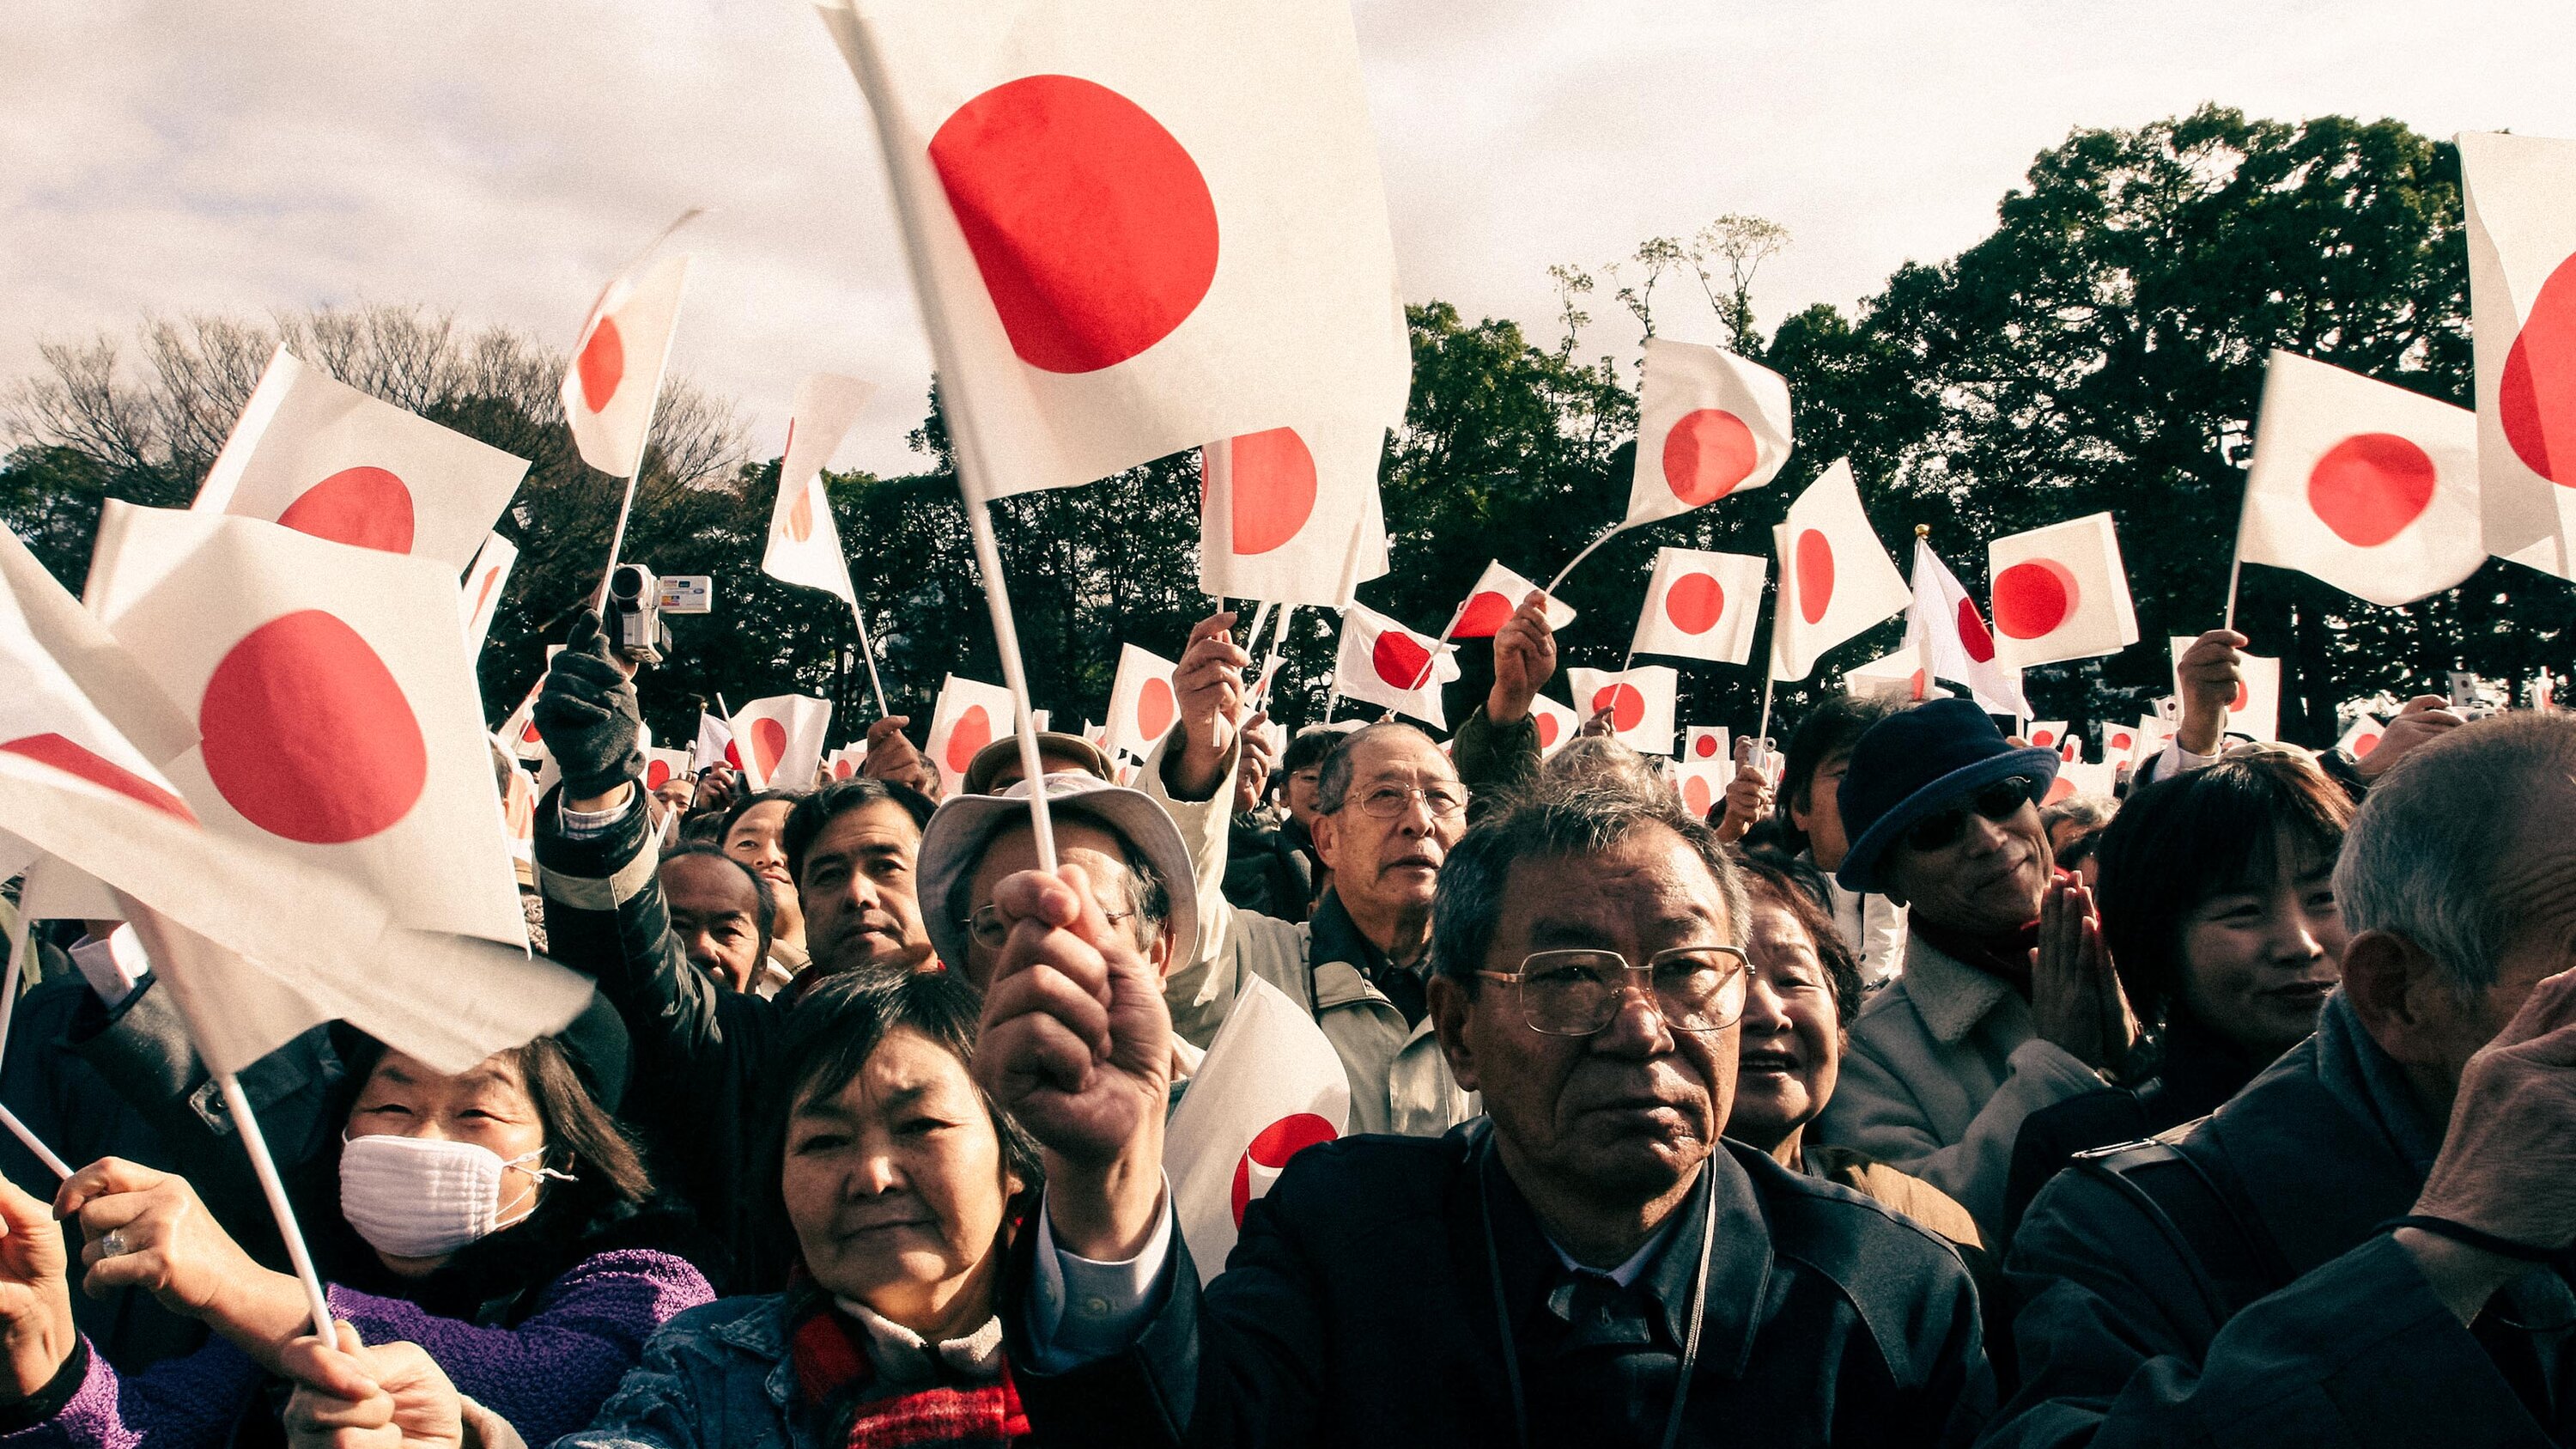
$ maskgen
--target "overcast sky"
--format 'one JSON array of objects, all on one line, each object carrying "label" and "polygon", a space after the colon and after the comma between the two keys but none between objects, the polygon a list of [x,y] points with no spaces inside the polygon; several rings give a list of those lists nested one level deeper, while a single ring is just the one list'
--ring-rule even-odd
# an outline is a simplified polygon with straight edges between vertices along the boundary
[{"label": "overcast sky", "polygon": [[[25,374],[40,340],[130,330],[142,313],[416,301],[566,345],[604,276],[684,206],[715,208],[686,236],[699,261],[674,363],[741,404],[760,456],[776,453],[794,381],[817,368],[850,372],[882,385],[836,465],[910,470],[902,435],[920,420],[929,366],[859,92],[803,0],[448,0],[444,3],[7,0],[0,9],[0,377]],[[1358,0],[1357,20],[1407,299],[1440,298],[1553,335],[1549,263],[1598,264],[1731,211],[1786,223],[1796,242],[1760,279],[1763,322],[1819,300],[1850,307],[1905,259],[1936,260],[1979,238],[2033,156],[2079,127],[2130,126],[2216,100],[2268,117],[2392,116],[2435,135],[2476,128],[2576,137],[2576,5],[2455,0],[2178,0],[2148,5],[2029,0],[1667,0]],[[1589,348],[1630,355],[1635,331],[1603,296]]]}]

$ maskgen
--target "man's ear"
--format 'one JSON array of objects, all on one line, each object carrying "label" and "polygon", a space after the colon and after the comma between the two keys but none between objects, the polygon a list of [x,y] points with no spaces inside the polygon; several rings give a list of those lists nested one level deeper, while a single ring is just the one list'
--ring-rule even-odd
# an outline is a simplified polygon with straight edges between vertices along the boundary
[{"label": "man's ear", "polygon": [[2420,1067],[2440,1065],[2445,1059],[2443,1029],[2449,1019],[2426,998],[2426,993],[2450,990],[2433,958],[2411,939],[2389,932],[2372,929],[2350,938],[2341,965],[2342,989],[2370,1037],[2401,1064]]},{"label": "man's ear", "polygon": [[1432,973],[1426,982],[1426,1006],[1438,1040],[1453,1077],[1462,1089],[1470,1092],[1479,1091],[1474,1055],[1467,1033],[1468,1020],[1473,1008],[1474,998],[1469,988],[1445,974]]},{"label": "man's ear", "polygon": [[1329,866],[1338,838],[1338,812],[1330,814],[1319,813],[1313,817],[1309,830],[1318,858]]},{"label": "man's ear", "polygon": [[1166,920],[1157,926],[1155,936],[1145,953],[1148,964],[1158,985],[1166,981],[1177,951],[1176,934],[1170,921]]}]

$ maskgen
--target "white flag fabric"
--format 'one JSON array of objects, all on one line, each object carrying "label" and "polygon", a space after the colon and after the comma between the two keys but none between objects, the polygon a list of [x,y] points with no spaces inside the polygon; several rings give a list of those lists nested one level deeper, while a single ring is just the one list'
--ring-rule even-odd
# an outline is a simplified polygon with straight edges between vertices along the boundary
[{"label": "white flag fabric", "polygon": [[995,0],[965,8],[896,0],[817,0],[817,9],[870,102],[959,453],[988,497],[1079,484],[1183,449],[1309,420],[1385,410],[1350,399],[1354,367],[1373,380],[1409,350],[1396,298],[1392,243],[1350,11],[1342,0]]},{"label": "white flag fabric", "polygon": [[[1389,569],[1378,482],[1387,425],[1371,417],[1352,421],[1272,428],[1210,443],[1201,449],[1202,491],[1201,590],[1213,597],[1337,607],[1347,598],[1342,575],[1351,570],[1350,586],[1383,576]],[[1355,528],[1360,534],[1356,565],[1350,555]],[[1398,391],[1393,406],[1400,413],[1403,399]]]},{"label": "white flag fabric", "polygon": [[646,769],[644,784],[646,791],[655,791],[674,779],[687,779],[693,772],[690,751],[674,749],[656,748],[646,751]]},{"label": "white flag fabric", "polygon": [[1769,561],[1759,556],[1666,547],[1659,550],[1629,651],[1633,654],[1662,654],[1740,665],[1749,661]]},{"label": "white flag fabric", "polygon": [[1705,759],[1686,749],[1682,757],[1676,760],[1671,781],[1685,807],[1695,818],[1706,819],[1714,809],[1722,805],[1725,789],[1733,782],[1736,766],[1731,759]]},{"label": "white flag fabric", "polygon": [[580,455],[592,468],[623,479],[638,473],[685,289],[690,258],[683,253],[647,266],[641,261],[611,281],[586,319],[559,394]]},{"label": "white flag fabric", "polygon": [[1962,584],[1930,548],[1927,540],[1918,534],[1914,554],[1906,642],[1929,671],[1930,677],[1951,679],[1967,684],[1975,701],[1991,713],[2016,716],[2028,715],[2030,708],[2021,686],[2020,670],[1999,661],[1992,631]]},{"label": "white flag fabric", "polygon": [[740,769],[739,752],[735,749],[732,731],[725,720],[702,709],[695,742],[691,754],[693,770],[702,771],[713,765],[721,763]]},{"label": "white flag fabric", "polygon": [[1608,708],[1613,738],[1643,754],[1672,755],[1675,744],[1678,672],[1670,666],[1642,666],[1618,672],[1576,668],[1567,671],[1575,706],[1587,720]]},{"label": "white flag fabric", "polygon": [[795,394],[762,570],[782,582],[829,592],[856,607],[855,594],[821,473],[874,390],[873,385],[855,378],[817,373],[803,379]]},{"label": "white flag fabric", "polygon": [[[2281,660],[2240,653],[2240,679],[2234,700],[2230,703],[2223,728],[2226,733],[2242,735],[2256,742],[2270,742],[2277,738],[2281,677]],[[2181,687],[2178,669],[2183,654],[2197,641],[2191,637],[2173,637],[2169,641],[2178,693]]]},{"label": "white flag fabric", "polygon": [[455,578],[447,564],[332,544],[270,523],[206,512],[145,509],[112,501],[102,515],[87,604],[171,698],[194,708],[200,740],[164,767],[207,830],[272,848],[370,891],[407,927],[489,938],[525,950],[525,922],[508,856],[496,848],[490,824],[501,811],[472,671],[454,622]]},{"label": "white flag fabric", "polygon": [[2335,746],[2356,760],[2364,758],[2376,748],[2384,732],[2384,726],[2371,716],[2365,714],[2356,718]]},{"label": "white flag fabric", "polygon": [[1172,683],[1177,664],[1131,644],[1122,645],[1106,725],[1109,752],[1146,757],[1177,720],[1177,702]]},{"label": "white flag fabric", "polygon": [[2115,766],[2111,762],[2088,763],[2078,760],[2069,760],[2061,763],[2057,774],[2043,798],[2042,804],[2051,804],[2080,795],[2110,799],[2116,782]]},{"label": "white flag fabric", "polygon": [[2576,265],[2576,141],[2487,133],[2462,133],[2457,139],[2463,173],[2475,354],[2480,509],[2484,550],[2564,578],[2576,578]]},{"label": "white flag fabric", "polygon": [[1732,761],[1730,732],[1724,727],[1690,726],[1685,729],[1685,741],[1680,759],[1682,763],[1727,767],[1731,773]]},{"label": "white flag fabric", "polygon": [[2117,750],[2125,753],[2133,771],[2158,755],[2173,732],[2173,726],[2156,714],[2142,715],[2135,727],[2112,727],[2106,742],[2106,751]]},{"label": "white flag fabric", "polygon": [[1407,629],[1396,620],[1354,603],[1344,615],[1331,690],[1342,697],[1379,705],[1447,729],[1441,687],[1461,674],[1455,647]]},{"label": "white flag fabric", "polygon": [[2015,668],[2115,653],[2140,639],[2111,513],[2104,512],[1993,540],[1988,544],[1993,617],[1998,661]]},{"label": "white flag fabric", "polygon": [[267,520],[335,542],[438,560],[452,575],[466,567],[523,479],[530,463],[339,382],[278,348],[191,506],[199,510]]},{"label": "white flag fabric", "polygon": [[2237,550],[2241,560],[2303,571],[2349,593],[2382,605],[2400,605],[2454,587],[2474,573],[2486,560],[2479,511],[2478,422],[2470,411],[2342,369],[2276,349],[2268,365]]},{"label": "white flag fabric", "polygon": [[925,750],[939,772],[946,797],[961,793],[964,774],[976,754],[994,739],[1017,729],[1017,715],[1008,689],[947,674],[934,708]]},{"label": "white flag fabric", "polygon": [[1532,698],[1531,713],[1537,732],[1542,760],[1550,757],[1578,735],[1583,720],[1571,708],[1541,694]]},{"label": "white flag fabric", "polygon": [[1723,349],[1651,336],[1646,341],[1639,401],[1639,431],[1630,503],[1623,529],[1666,518],[1768,483],[1786,462],[1792,445],[1792,407],[1787,384],[1778,374]]},{"label": "white flag fabric", "polygon": [[533,877],[534,860],[533,847],[535,812],[541,795],[532,776],[514,764],[501,778],[503,834],[507,848],[515,865],[526,867]]},{"label": "white flag fabric", "polygon": [[1838,460],[1824,471],[1791,506],[1785,522],[1773,530],[1782,573],[1773,618],[1772,673],[1779,680],[1804,680],[1821,654],[1908,607],[1912,594],[1869,523],[1847,460]]},{"label": "white flag fabric", "polygon": [[1250,1202],[1266,1194],[1296,1151],[1340,1136],[1348,1124],[1349,1080],[1330,1041],[1301,1006],[1264,980],[1251,976],[1166,1125],[1164,1168],[1171,1186],[1175,1219],[1204,1285],[1222,1272]]},{"label": "white flag fabric", "polygon": [[1912,701],[1955,697],[1952,691],[1939,686],[1923,663],[1919,648],[1901,648],[1896,652],[1854,667],[1843,675],[1843,688],[1848,693],[1865,696],[1891,695]]},{"label": "white flag fabric", "polygon": [[834,781],[850,779],[860,774],[866,755],[866,747],[863,741],[849,744],[835,750],[826,758],[825,773]]},{"label": "white flag fabric", "polygon": [[478,657],[489,635],[490,627],[518,554],[518,548],[499,533],[490,533],[468,569],[459,598],[463,612],[464,634],[469,658]]},{"label": "white flag fabric", "polygon": [[[1492,638],[1538,586],[1496,560],[1489,564],[1455,614],[1445,636],[1454,639]],[[1578,617],[1575,610],[1550,596],[1543,606],[1550,630],[1562,631]]]},{"label": "white flag fabric", "polygon": [[748,788],[755,791],[774,789],[803,790],[814,787],[832,709],[830,701],[793,694],[754,699],[734,712],[729,725]]},{"label": "white flag fabric", "polygon": [[2059,749],[2067,737],[2068,722],[2061,720],[2035,720],[2030,723],[2025,739],[2033,747]]}]

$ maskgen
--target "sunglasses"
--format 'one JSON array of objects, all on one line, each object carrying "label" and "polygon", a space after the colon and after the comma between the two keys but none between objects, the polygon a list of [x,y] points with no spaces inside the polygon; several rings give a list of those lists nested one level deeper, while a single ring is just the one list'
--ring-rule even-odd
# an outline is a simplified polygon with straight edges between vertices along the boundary
[{"label": "sunglasses", "polygon": [[1988,785],[1970,795],[1965,803],[1925,817],[1908,828],[1903,841],[1918,852],[1938,851],[1954,844],[1961,838],[1970,812],[1997,824],[2012,818],[2033,799],[2033,780],[2015,775]]}]

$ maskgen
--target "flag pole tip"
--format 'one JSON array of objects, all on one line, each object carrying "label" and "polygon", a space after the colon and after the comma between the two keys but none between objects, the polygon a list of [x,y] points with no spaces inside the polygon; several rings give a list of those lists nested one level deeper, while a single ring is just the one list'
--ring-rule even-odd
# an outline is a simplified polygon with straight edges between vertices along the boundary
[{"label": "flag pole tip", "polygon": [[1915,536],[1919,539],[1927,538],[1930,531],[1929,525],[1924,523],[1917,523],[1914,527]]}]

